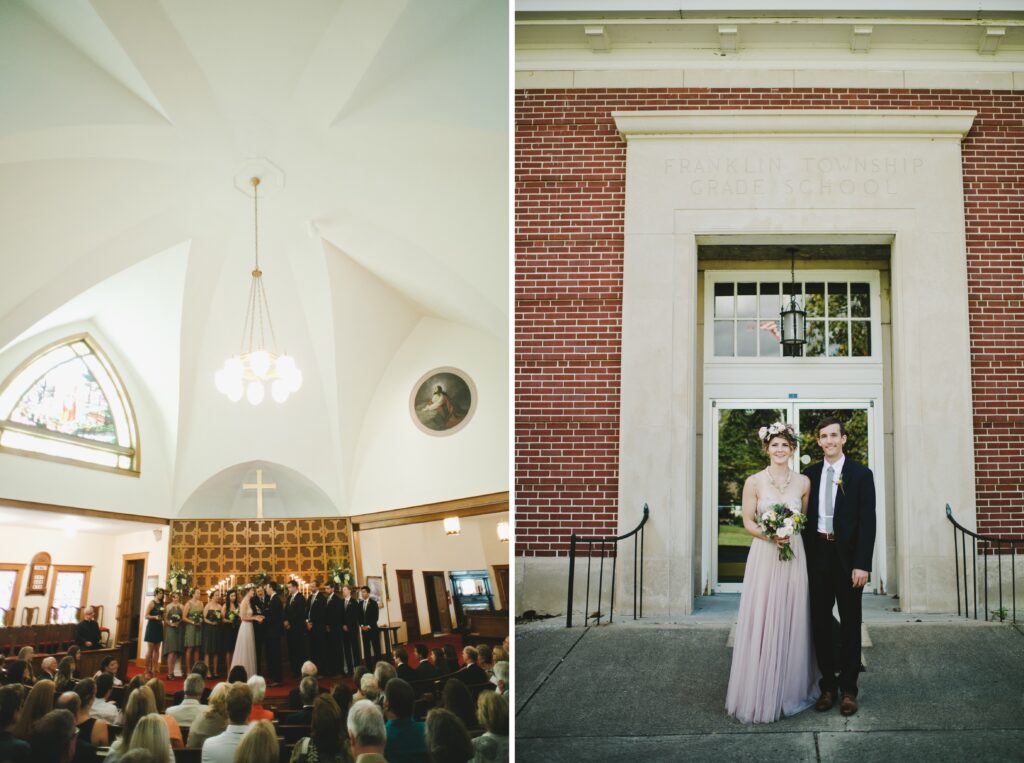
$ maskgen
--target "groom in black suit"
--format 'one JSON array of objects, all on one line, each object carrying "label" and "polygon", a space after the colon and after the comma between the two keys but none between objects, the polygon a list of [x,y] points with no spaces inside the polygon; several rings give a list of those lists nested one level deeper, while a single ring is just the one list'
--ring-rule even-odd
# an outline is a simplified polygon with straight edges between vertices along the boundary
[{"label": "groom in black suit", "polygon": [[[804,472],[811,482],[806,524],[803,534],[808,570],[812,634],[819,668],[822,674],[820,685],[822,693],[815,709],[827,711],[836,703],[837,691],[841,692],[840,711],[845,717],[857,712],[857,681],[860,670],[862,594],[870,573],[875,536],[875,488],[871,469],[844,456],[843,448],[848,439],[843,423],[834,418],[825,418],[817,425],[817,441],[824,453],[825,461],[812,465]],[[839,666],[835,664],[832,641],[833,603],[838,603],[841,640]]]}]

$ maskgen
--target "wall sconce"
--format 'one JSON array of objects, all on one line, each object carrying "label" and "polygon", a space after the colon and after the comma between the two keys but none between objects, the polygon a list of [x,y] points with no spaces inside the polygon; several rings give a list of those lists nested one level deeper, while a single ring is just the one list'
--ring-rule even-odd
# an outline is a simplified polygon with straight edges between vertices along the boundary
[{"label": "wall sconce", "polygon": [[460,521],[458,517],[448,517],[443,520],[444,528],[447,535],[456,535],[460,534]]},{"label": "wall sconce", "polygon": [[497,532],[500,542],[506,543],[509,541],[510,531],[509,523],[505,521],[497,523]]}]

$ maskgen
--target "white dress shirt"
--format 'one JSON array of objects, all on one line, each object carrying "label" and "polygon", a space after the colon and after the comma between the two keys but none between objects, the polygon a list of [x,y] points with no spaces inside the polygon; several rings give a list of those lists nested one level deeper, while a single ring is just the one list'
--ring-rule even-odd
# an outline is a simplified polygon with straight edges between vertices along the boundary
[{"label": "white dress shirt", "polygon": [[308,603],[308,609],[307,622],[311,623],[312,622],[310,617],[312,609],[313,604],[317,597],[319,591],[314,592]]},{"label": "white dress shirt", "polygon": [[[830,464],[826,459],[823,463],[821,478],[819,487],[818,506],[818,532],[826,533],[826,494],[825,494],[827,474],[827,469],[831,466],[834,470],[832,489],[832,504],[834,512],[839,483],[845,461],[845,454],[842,454],[834,464]],[[834,513],[833,515],[833,532],[834,530]]]},{"label": "white dress shirt", "polygon": [[196,718],[209,708],[205,705],[201,704],[199,700],[187,697],[178,705],[174,705],[167,708],[166,713],[170,716],[181,726],[191,726]]},{"label": "white dress shirt", "polygon": [[94,701],[92,708],[90,710],[90,717],[106,721],[107,723],[115,725],[122,725],[123,720],[119,709],[116,704],[107,701],[101,698],[97,697]]},{"label": "white dress shirt", "polygon": [[233,763],[236,749],[249,726],[245,724],[229,724],[224,732],[205,740],[202,747],[201,763]]}]

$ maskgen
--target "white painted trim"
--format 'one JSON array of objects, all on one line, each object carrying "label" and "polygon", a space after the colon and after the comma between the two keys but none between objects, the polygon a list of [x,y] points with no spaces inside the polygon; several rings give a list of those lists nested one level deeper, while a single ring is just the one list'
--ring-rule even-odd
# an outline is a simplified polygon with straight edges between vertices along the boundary
[{"label": "white painted trim", "polygon": [[626,140],[641,138],[669,136],[715,137],[751,135],[762,139],[766,136],[819,135],[837,136],[850,135],[933,137],[962,139],[970,129],[977,112],[972,110],[955,111],[927,110],[814,110],[813,119],[809,119],[807,110],[736,110],[702,111],[695,110],[612,112],[618,132]]},{"label": "white painted trim", "polygon": [[676,12],[680,13],[711,12],[734,12],[781,13],[806,12],[824,14],[853,11],[860,13],[876,11],[886,13],[963,13],[973,15],[983,13],[1019,13],[1021,9],[1018,0],[902,0],[896,3],[885,0],[833,0],[826,2],[819,0],[730,0],[727,5],[719,0],[645,0],[641,2],[634,0],[516,0],[515,13],[613,13],[618,12],[634,14]]}]

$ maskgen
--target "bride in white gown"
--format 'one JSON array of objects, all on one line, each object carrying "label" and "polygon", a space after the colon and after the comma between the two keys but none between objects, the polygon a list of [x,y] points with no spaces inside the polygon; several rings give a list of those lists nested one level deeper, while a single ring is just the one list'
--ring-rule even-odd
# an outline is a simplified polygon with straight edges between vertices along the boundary
[{"label": "bride in white gown", "polygon": [[253,615],[251,604],[253,589],[250,585],[247,589],[239,608],[241,623],[230,668],[240,665],[246,670],[247,676],[251,677],[257,673],[254,622],[262,622],[264,618],[262,615]]}]

